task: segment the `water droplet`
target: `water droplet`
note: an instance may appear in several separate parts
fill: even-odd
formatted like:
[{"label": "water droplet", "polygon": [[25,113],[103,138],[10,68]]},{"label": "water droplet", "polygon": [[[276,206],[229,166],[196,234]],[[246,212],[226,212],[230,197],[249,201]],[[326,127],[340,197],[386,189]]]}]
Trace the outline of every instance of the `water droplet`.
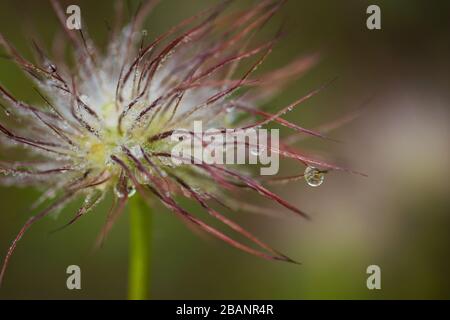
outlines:
[{"label": "water droplet", "polygon": [[[150,180],[146,173],[141,172],[141,171],[136,169],[135,175],[138,182],[143,185],[149,184]],[[146,170],[149,172],[150,174],[150,170]]]},{"label": "water droplet", "polygon": [[114,187],[114,191],[115,195],[119,198],[121,198],[125,197],[125,196],[120,187],[116,186]]},{"label": "water droplet", "polygon": [[128,197],[130,198],[136,194],[136,190],[134,186],[133,186],[129,188],[128,189]]},{"label": "water droplet", "polygon": [[4,111],[5,115],[9,117],[11,114],[9,110],[7,108],[0,104],[0,108]]},{"label": "water droplet", "polygon": [[139,159],[143,158],[143,154],[140,147],[138,146],[140,145],[136,145],[129,148],[129,149],[132,155],[137,158]]},{"label": "water droplet", "polygon": [[123,198],[127,195],[129,198],[133,196],[136,192],[136,190],[134,186],[130,185],[127,186],[126,191],[122,189],[119,185],[117,185],[114,187],[114,191],[117,197],[122,198]]},{"label": "water droplet", "polygon": [[57,69],[56,65],[55,65],[51,63],[49,63],[47,67],[48,71],[52,73],[56,73]]},{"label": "water droplet", "polygon": [[141,35],[144,37],[146,37],[148,35],[148,31],[145,29],[141,31]]},{"label": "water droplet", "polygon": [[160,160],[162,165],[167,167],[172,168],[176,167],[177,165],[176,163],[172,161],[172,158],[167,158],[161,157]]},{"label": "water droplet", "polygon": [[305,169],[304,176],[304,177],[308,185],[312,187],[317,187],[321,185],[324,181],[325,176],[325,172],[311,166],[309,166]]}]

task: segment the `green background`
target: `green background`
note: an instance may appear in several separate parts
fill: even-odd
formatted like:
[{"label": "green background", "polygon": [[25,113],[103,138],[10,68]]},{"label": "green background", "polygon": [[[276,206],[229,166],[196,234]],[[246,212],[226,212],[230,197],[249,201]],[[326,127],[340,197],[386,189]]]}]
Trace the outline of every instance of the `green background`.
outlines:
[{"label": "green background", "polygon": [[[157,205],[153,226],[152,297],[158,299],[267,299],[360,298],[365,299],[450,298],[449,136],[449,56],[448,1],[372,1],[290,0],[267,28],[271,32],[284,20],[287,34],[267,61],[265,69],[282,66],[298,55],[320,52],[320,64],[294,83],[271,103],[271,110],[275,110],[332,78],[340,77],[331,87],[290,114],[288,119],[311,129],[357,108],[368,98],[374,98],[358,119],[332,133],[332,137],[342,140],[341,144],[312,140],[302,142],[301,147],[367,173],[368,178],[340,173],[329,174],[321,188],[310,188],[301,181],[274,189],[314,218],[309,223],[254,195],[245,195],[246,199],[274,209],[275,217],[237,212],[229,215],[284,253],[302,262],[301,266],[262,260],[238,251],[209,237],[194,233],[163,207]],[[125,214],[115,226],[103,248],[95,253],[92,249],[95,238],[105,219],[109,199],[69,228],[54,234],[48,232],[67,221],[76,209],[76,204],[65,208],[57,220],[49,218],[35,225],[19,244],[10,264],[0,295],[0,299],[92,299],[125,299],[127,290],[128,218]],[[31,57],[31,39],[37,36],[49,47],[59,26],[48,1],[1,1],[0,30],[25,56]],[[0,186],[0,258],[4,255],[11,241],[26,219],[34,213],[28,209],[39,194],[37,190]],[[149,36],[154,37],[179,21],[214,3],[210,1],[165,0],[145,21]],[[113,1],[72,1],[63,4],[78,4],[91,35],[102,45],[106,42],[105,22],[113,19]],[[10,61],[0,58],[0,82],[18,97],[31,102],[38,101],[30,83]],[[67,291],[65,269],[72,264],[80,265],[82,272],[82,290]],[[378,4],[382,11],[382,30],[368,31],[365,25],[368,4]],[[366,288],[366,267],[372,264],[380,265],[382,273],[382,289],[371,291]],[[302,170],[287,164],[283,164],[283,170]],[[250,1],[238,1],[238,5],[252,5]],[[129,1],[133,9],[138,1]],[[0,158],[6,151],[0,147]]]}]

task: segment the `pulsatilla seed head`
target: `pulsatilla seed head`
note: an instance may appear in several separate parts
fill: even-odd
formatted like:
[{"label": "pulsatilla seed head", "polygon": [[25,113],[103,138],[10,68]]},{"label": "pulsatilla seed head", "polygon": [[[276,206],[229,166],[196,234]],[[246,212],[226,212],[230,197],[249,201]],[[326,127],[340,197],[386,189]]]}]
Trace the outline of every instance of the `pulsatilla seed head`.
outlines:
[{"label": "pulsatilla seed head", "polygon": [[[52,59],[34,42],[37,62],[27,61],[1,33],[0,42],[6,53],[32,80],[42,102],[35,105],[22,102],[0,84],[1,105],[4,113],[0,120],[1,147],[24,147],[24,160],[0,158],[1,183],[7,185],[44,187],[43,195],[33,207],[41,206],[46,200],[52,200],[51,204],[27,221],[13,242],[4,260],[0,281],[18,241],[32,224],[80,197],[85,197],[79,209],[66,226],[81,218],[109,193],[114,194],[114,202],[98,241],[102,240],[123,210],[128,199],[136,192],[146,199],[153,196],[182,219],[237,248],[266,259],[294,261],[269,246],[219,212],[216,206],[260,212],[268,211],[233,197],[240,188],[254,191],[304,217],[304,213],[265,187],[260,178],[250,176],[247,172],[227,165],[196,163],[174,165],[170,158],[173,144],[169,138],[171,133],[181,128],[190,130],[194,121],[201,121],[205,128],[255,129],[272,122],[293,130],[295,136],[312,136],[325,138],[322,133],[307,129],[280,117],[318,93],[323,87],[314,90],[273,114],[259,109],[263,103],[279,93],[286,85],[316,63],[317,55],[303,56],[276,70],[257,75],[255,71],[269,55],[282,33],[277,33],[268,42],[254,43],[252,35],[264,26],[283,4],[278,1],[261,1],[249,10],[228,12],[229,0],[190,17],[153,39],[141,30],[143,22],[158,1],[147,1],[140,7],[126,26],[121,28],[120,18],[110,32],[110,41],[104,52],[97,48],[84,29],[78,31],[65,29],[65,14],[58,2],[53,0],[52,4],[72,50],[75,65],[64,64],[65,40],[55,39]],[[250,246],[236,240],[194,216],[174,200],[177,193],[195,201],[213,217],[252,242]],[[290,144],[297,140],[291,136],[289,144],[281,142],[278,150],[271,150],[304,166],[312,166],[328,170],[347,170],[338,166],[309,157]],[[302,175],[265,179],[264,183],[281,183],[303,179]],[[117,17],[121,17],[119,4]]]}]

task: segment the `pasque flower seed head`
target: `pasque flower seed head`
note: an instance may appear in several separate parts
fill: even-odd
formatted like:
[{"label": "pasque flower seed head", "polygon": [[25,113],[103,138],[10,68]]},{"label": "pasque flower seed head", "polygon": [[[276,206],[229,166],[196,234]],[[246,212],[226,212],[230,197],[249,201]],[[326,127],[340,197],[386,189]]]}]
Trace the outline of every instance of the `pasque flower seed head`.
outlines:
[{"label": "pasque flower seed head", "polygon": [[[303,128],[282,118],[290,111],[319,92],[323,87],[316,89],[273,114],[258,108],[281,91],[283,87],[315,64],[318,56],[312,55],[299,58],[276,70],[257,75],[256,70],[267,58],[281,36],[280,31],[269,41],[255,44],[254,36],[283,5],[278,1],[260,1],[249,10],[228,12],[229,0],[187,19],[151,40],[147,31],[142,31],[142,23],[157,1],[146,1],[137,11],[130,22],[122,29],[120,20],[111,28],[110,41],[104,52],[96,47],[83,26],[80,30],[68,30],[65,26],[65,13],[56,0],[52,4],[72,50],[75,63],[65,63],[65,43],[55,39],[55,49],[51,59],[40,46],[35,43],[37,62],[27,61],[1,33],[0,42],[6,53],[32,80],[43,102],[33,105],[21,101],[0,85],[1,106],[5,113],[0,119],[1,145],[24,148],[23,160],[0,159],[1,180],[3,184],[45,188],[37,207],[51,199],[51,204],[26,222],[7,252],[0,277],[3,278],[10,257],[26,230],[39,220],[81,197],[85,199],[67,225],[77,221],[110,193],[115,201],[98,241],[102,240],[125,207],[128,199],[136,193],[145,198],[155,198],[183,220],[239,249],[263,258],[293,262],[290,258],[276,251],[218,211],[217,206],[261,212],[267,210],[237,199],[241,189],[252,190],[303,217],[307,215],[265,187],[258,177],[253,177],[240,166],[200,163],[172,164],[170,134],[182,128],[189,130],[194,121],[201,121],[205,128],[251,129],[274,123],[289,128],[296,133],[325,138],[321,133]],[[177,202],[175,195],[185,196],[197,202],[210,215],[254,243],[250,246],[234,239],[198,218]],[[249,150],[268,150],[298,162],[302,167],[310,165],[325,170],[346,170],[335,165],[315,159],[281,141],[277,150],[269,145],[247,146]],[[263,182],[291,182],[296,177],[272,178]]]}]

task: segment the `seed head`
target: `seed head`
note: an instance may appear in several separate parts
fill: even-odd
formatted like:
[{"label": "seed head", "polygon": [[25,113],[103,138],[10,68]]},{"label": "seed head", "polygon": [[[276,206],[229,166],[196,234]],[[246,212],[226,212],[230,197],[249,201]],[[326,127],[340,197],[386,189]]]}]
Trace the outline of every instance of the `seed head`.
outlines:
[{"label": "seed head", "polygon": [[[3,184],[40,187],[45,190],[34,208],[49,200],[53,203],[28,220],[13,242],[5,258],[0,281],[18,241],[32,224],[80,197],[85,197],[80,208],[66,226],[78,220],[110,193],[114,195],[114,203],[97,242],[101,242],[125,207],[128,199],[136,192],[146,199],[154,197],[184,221],[197,227],[239,249],[263,258],[293,262],[220,213],[215,207],[222,206],[236,210],[264,212],[268,210],[236,199],[241,189],[252,190],[303,217],[307,215],[265,187],[263,183],[283,183],[302,179],[303,175],[265,179],[253,177],[241,167],[220,164],[194,163],[173,164],[171,153],[174,143],[170,138],[172,133],[184,128],[190,135],[193,121],[201,121],[205,128],[244,129],[258,128],[273,123],[289,128],[298,136],[312,136],[325,138],[322,133],[303,128],[281,117],[321,91],[324,86],[313,91],[274,113],[262,111],[259,107],[282,90],[284,86],[314,65],[317,59],[316,55],[303,56],[277,70],[256,76],[255,72],[268,56],[281,36],[281,31],[268,41],[254,44],[252,37],[279,10],[282,1],[261,1],[251,9],[225,14],[229,0],[187,19],[152,40],[141,29],[142,23],[157,1],[147,1],[138,9],[130,23],[120,29],[120,21],[111,30],[110,41],[104,52],[97,48],[83,27],[80,31],[66,29],[64,12],[56,0],[52,4],[72,49],[74,63],[71,67],[63,61],[64,43],[55,39],[54,61],[35,43],[37,63],[27,61],[0,33],[0,43],[8,55],[32,80],[43,102],[33,105],[21,101],[0,85],[0,96],[5,114],[0,120],[3,147],[9,146],[25,148],[24,160],[0,159],[0,170]],[[191,214],[174,199],[176,194],[195,200],[210,215],[250,240],[254,245],[247,245],[234,239]],[[325,172],[345,169],[307,156],[291,145],[281,142],[278,148],[272,148],[270,143],[260,146],[305,166],[313,166]]]}]

